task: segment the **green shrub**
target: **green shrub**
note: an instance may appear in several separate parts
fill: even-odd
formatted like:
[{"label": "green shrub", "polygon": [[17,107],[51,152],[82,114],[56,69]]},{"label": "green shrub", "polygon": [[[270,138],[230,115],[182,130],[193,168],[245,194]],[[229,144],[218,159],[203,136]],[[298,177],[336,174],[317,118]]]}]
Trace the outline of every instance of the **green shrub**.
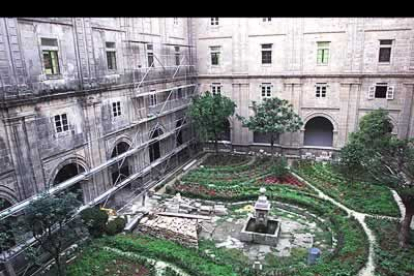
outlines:
[{"label": "green shrub", "polygon": [[126,223],[126,219],[119,217],[118,217],[113,220],[109,222],[106,226],[106,234],[112,236],[122,232],[125,227]]},{"label": "green shrub", "polygon": [[101,237],[105,231],[105,227],[108,220],[108,214],[104,211],[100,209],[97,207],[93,207],[83,210],[81,213],[81,217],[84,223],[87,227],[89,232],[92,237]]},{"label": "green shrub", "polygon": [[271,167],[270,166],[270,171],[274,176],[279,178],[285,176],[289,173],[288,165],[286,159],[283,157],[279,158],[278,158],[273,161]]}]

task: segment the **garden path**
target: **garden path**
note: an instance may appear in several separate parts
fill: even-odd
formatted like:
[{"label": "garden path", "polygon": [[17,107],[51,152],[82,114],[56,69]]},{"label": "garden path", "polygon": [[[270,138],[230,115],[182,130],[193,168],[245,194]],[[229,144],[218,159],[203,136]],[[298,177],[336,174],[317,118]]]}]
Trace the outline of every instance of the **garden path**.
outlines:
[{"label": "garden path", "polygon": [[[349,214],[347,215],[354,217],[362,226],[364,230],[367,235],[369,243],[369,251],[368,260],[364,268],[359,272],[358,276],[375,276],[374,271],[375,273],[374,252],[374,247],[376,242],[375,237],[373,233],[369,228],[365,222],[365,217],[371,215],[363,213],[357,212],[349,208],[338,202],[324,193],[320,190],[298,175],[293,172],[291,172],[294,176],[308,185],[317,192],[319,197],[323,199],[327,200],[331,202]],[[382,216],[374,216],[380,218]]]}]

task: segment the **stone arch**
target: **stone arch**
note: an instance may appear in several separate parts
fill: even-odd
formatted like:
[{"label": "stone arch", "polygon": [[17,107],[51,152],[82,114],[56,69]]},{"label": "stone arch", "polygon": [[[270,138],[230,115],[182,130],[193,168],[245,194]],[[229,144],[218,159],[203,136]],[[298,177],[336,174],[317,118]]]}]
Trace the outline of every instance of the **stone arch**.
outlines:
[{"label": "stone arch", "polygon": [[130,137],[126,135],[121,135],[123,136],[119,136],[114,143],[112,143],[111,147],[108,149],[111,149],[107,152],[107,156],[110,158],[111,157],[113,152],[119,143],[123,142],[127,143],[130,147],[131,148],[133,148],[133,142],[130,138]]},{"label": "stone arch", "polygon": [[[113,185],[115,185],[122,181],[129,176],[131,172],[130,167],[130,159],[128,156],[127,158],[120,160],[116,163],[110,166],[110,168],[112,180]],[[111,157],[111,159],[121,154],[126,152],[131,148],[130,144],[123,140],[118,140],[118,142],[114,147],[111,153],[110,159]]]},{"label": "stone arch", "polygon": [[314,115],[306,119],[303,129],[304,135],[303,143],[305,146],[328,147],[334,147],[334,134],[336,131],[335,123],[333,123],[333,120],[326,116]]},{"label": "stone arch", "polygon": [[[49,183],[49,187],[57,185],[71,178],[84,172],[90,170],[83,158],[77,156],[75,157],[71,157],[58,164],[53,173]],[[76,194],[79,201],[84,202],[84,197],[82,181],[80,181],[65,190],[68,192],[72,192]]]},{"label": "stone arch", "polygon": [[2,185],[0,185],[0,200],[4,200],[5,201],[7,206],[3,206],[3,208],[0,204],[0,211],[5,209],[17,203],[18,201],[13,190],[10,188],[6,186]]}]

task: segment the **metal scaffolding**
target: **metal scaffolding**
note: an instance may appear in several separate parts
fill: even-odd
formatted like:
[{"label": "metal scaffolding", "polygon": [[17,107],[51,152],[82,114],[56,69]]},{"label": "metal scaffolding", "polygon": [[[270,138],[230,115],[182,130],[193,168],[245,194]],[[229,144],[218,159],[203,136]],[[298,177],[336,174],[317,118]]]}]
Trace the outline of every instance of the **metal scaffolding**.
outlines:
[{"label": "metal scaffolding", "polygon": [[[176,60],[176,55],[167,55],[159,56],[153,53],[154,60],[149,66],[138,68],[124,74],[126,79],[131,81],[133,87],[127,95],[131,98],[142,100],[144,105],[141,109],[135,110],[134,114],[138,114],[138,118],[134,118],[127,123],[110,132],[105,134],[101,137],[97,138],[97,142],[113,137],[118,141],[121,132],[143,126],[145,132],[137,131],[133,137],[132,142],[135,146],[129,148],[125,151],[112,157],[100,164],[84,171],[73,177],[50,187],[40,194],[36,194],[0,212],[0,221],[17,215],[33,202],[39,199],[45,194],[55,194],[68,189],[78,183],[92,179],[98,173],[108,169],[108,175],[112,174],[111,167],[118,171],[118,177],[113,186],[102,193],[95,196],[77,210],[77,214],[87,208],[101,203],[106,204],[111,197],[141,177],[148,175],[152,178],[153,171],[160,167],[163,175],[166,171],[172,158],[178,158],[179,153],[188,148],[193,141],[193,132],[190,139],[179,144],[177,140],[180,132],[188,128],[190,124],[186,114],[179,118],[173,120],[167,124],[163,124],[162,118],[169,114],[185,109],[190,102],[192,97],[198,93],[198,85],[194,76],[190,75],[194,66],[187,63],[187,56],[180,57],[178,65],[164,64],[163,61]],[[140,153],[144,153],[143,163],[140,169],[128,175],[122,175],[121,169],[125,163],[128,157],[135,156]],[[168,152],[155,160],[145,158],[152,144],[167,140],[173,145],[168,146]],[[2,255],[3,260],[11,259],[20,254],[25,248],[34,244],[34,239],[29,239],[24,242],[17,244]],[[148,91],[149,85],[157,81],[157,78],[169,87]],[[150,186],[143,183],[133,191],[141,190],[145,191],[157,183],[153,181]],[[159,103],[150,101],[150,97],[157,97],[162,94],[165,98]],[[153,135],[159,128],[164,129],[161,134]],[[157,67],[153,66],[157,60]],[[89,144],[96,141],[88,141]],[[130,41],[126,43],[136,43]],[[60,140],[56,140],[57,145]]]}]

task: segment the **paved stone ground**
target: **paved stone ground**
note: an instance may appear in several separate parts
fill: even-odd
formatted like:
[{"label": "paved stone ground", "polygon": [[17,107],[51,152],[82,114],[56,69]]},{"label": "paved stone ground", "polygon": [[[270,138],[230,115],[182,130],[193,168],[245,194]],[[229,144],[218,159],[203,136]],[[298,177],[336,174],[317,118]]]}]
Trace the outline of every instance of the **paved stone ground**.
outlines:
[{"label": "paved stone ground", "polygon": [[235,218],[230,216],[222,217],[215,217],[210,221],[204,221],[200,222],[201,226],[201,231],[198,237],[216,242],[216,247],[231,249],[239,249],[253,262],[258,260],[263,262],[267,254],[272,254],[278,257],[287,257],[291,255],[292,249],[297,248],[307,249],[312,247],[317,246],[323,250],[332,250],[331,246],[320,240],[315,245],[315,234],[323,232],[314,222],[304,221],[303,218],[300,222],[295,220],[291,214],[291,218],[285,217],[277,217],[281,222],[281,230],[277,247],[265,245],[246,243],[240,241],[240,233],[246,222],[249,214],[247,212]]}]

